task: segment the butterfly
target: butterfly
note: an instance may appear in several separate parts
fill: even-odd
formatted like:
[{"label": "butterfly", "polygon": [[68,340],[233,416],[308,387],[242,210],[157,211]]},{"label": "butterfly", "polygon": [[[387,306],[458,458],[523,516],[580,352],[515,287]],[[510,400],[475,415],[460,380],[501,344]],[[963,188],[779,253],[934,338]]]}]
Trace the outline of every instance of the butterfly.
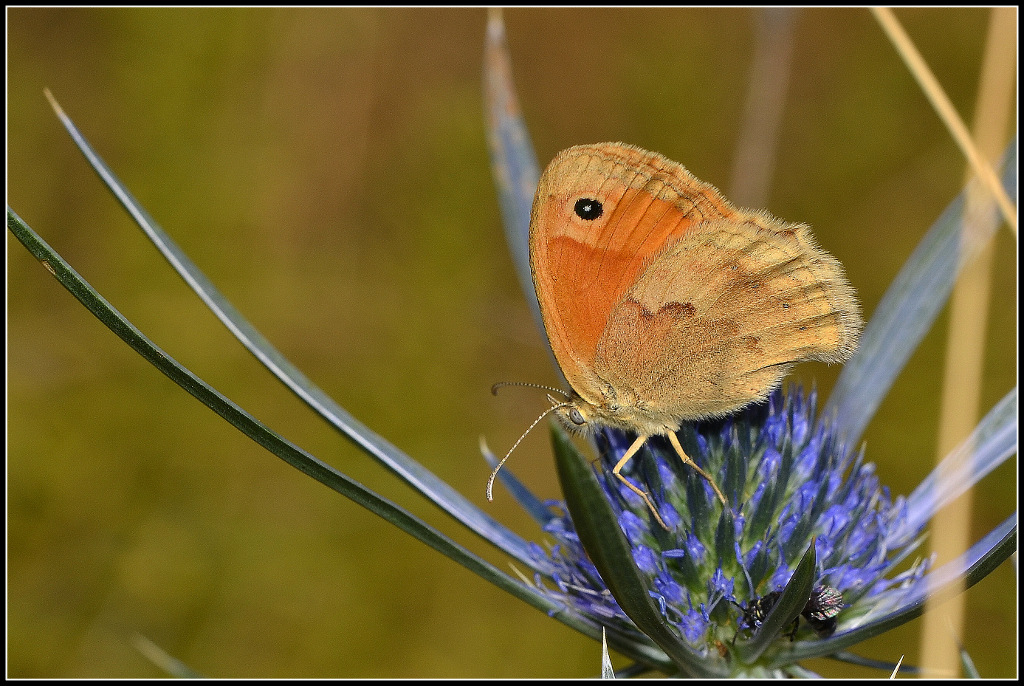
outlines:
[{"label": "butterfly", "polygon": [[584,430],[606,425],[637,435],[612,472],[643,499],[664,527],[647,494],[620,473],[651,436],[666,436],[680,458],[707,479],[724,505],[726,501],[715,483],[684,451],[675,433],[684,422],[724,416],[767,398],[797,361],[845,362],[854,352],[862,323],[858,302],[840,262],[818,246],[807,225],[784,222],[763,211],[735,209],[714,186],[698,180],[683,166],[659,154],[620,142],[576,146],[560,152],[541,175],[532,207],[529,241],[531,270],[546,333],[557,362],[571,390],[551,408],[567,427]]}]

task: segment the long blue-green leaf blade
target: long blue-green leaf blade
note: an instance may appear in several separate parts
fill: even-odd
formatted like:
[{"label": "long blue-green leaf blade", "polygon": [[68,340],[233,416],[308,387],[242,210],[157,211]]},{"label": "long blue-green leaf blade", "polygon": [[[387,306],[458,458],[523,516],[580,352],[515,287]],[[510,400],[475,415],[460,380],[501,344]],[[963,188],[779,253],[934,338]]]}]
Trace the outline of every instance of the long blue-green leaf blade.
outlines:
[{"label": "long blue-green leaf blade", "polygon": [[539,176],[539,169],[527,128],[521,114],[512,79],[511,66],[500,10],[491,10],[488,20],[484,62],[485,104],[488,141],[493,175],[498,192],[506,236],[521,286],[539,330],[544,330],[531,274],[529,254],[529,227],[532,202]]},{"label": "long blue-green leaf blade", "polygon": [[[497,475],[497,479],[521,506],[541,528],[547,525],[555,516],[545,502],[541,500],[507,468],[502,468]],[[500,463],[499,459],[491,452],[487,446],[482,444],[481,451],[488,465],[493,469]]]},{"label": "long blue-green leaf blade", "polygon": [[912,665],[894,663],[890,661],[877,660],[844,651],[841,651],[827,656],[831,659],[849,664],[867,667],[888,674],[892,674],[898,668],[898,673],[905,675],[917,675],[921,673],[920,669]]},{"label": "long blue-green leaf blade", "polygon": [[982,579],[1017,550],[1017,516],[1013,514],[957,559],[928,574],[924,583],[918,583],[907,597],[902,598],[898,607],[873,620],[868,617],[866,623],[853,629],[842,631],[829,638],[810,641],[802,641],[772,656],[772,666],[784,666],[800,660],[834,654],[872,637],[882,634],[923,614],[926,602],[932,596],[943,598],[965,591]]},{"label": "long blue-green leaf blade", "polygon": [[[509,576],[399,506],[380,496],[275,433],[180,364],[146,337],[105,299],[8,207],[8,228],[58,281],[106,326],[149,362],[173,381],[257,443],[292,466],[372,512],[496,586],[563,623],[597,640],[602,633],[599,625],[564,605],[551,599],[540,591]],[[663,669],[671,665],[660,651],[636,641],[614,641],[613,645],[620,652],[654,667]]]},{"label": "long blue-green leaf blade", "polygon": [[132,641],[136,649],[153,664],[171,677],[187,679],[202,679],[207,677],[191,668],[188,664],[174,657],[148,638],[141,635],[135,635]]},{"label": "long blue-green leaf blade", "polygon": [[[967,191],[963,191],[947,208],[921,241],[892,283],[868,323],[861,337],[858,351],[843,369],[823,411],[823,416],[837,416],[838,428],[850,444],[857,442],[897,377],[947,300],[961,268],[991,238],[991,232],[967,230],[964,220],[964,208]],[[1012,141],[1005,156],[1003,183],[1008,193],[1016,200],[1016,141]]]},{"label": "long blue-green leaf blade", "polygon": [[47,93],[58,117],[83,155],[100,178],[176,271],[219,319],[246,348],[285,385],[331,425],[371,456],[458,521],[525,565],[535,568],[539,560],[529,555],[528,543],[492,518],[444,481],[353,417],[284,357],[229,301],[146,211],[110,169],[52,97]]},{"label": "long blue-green leaf blade", "polygon": [[907,500],[908,517],[905,522],[902,537],[900,532],[892,532],[890,545],[900,545],[900,539],[922,529],[935,512],[970,488],[1007,459],[1017,453],[1018,431],[1017,389],[1013,388],[982,420],[968,438],[947,455],[943,460],[915,489]]}]

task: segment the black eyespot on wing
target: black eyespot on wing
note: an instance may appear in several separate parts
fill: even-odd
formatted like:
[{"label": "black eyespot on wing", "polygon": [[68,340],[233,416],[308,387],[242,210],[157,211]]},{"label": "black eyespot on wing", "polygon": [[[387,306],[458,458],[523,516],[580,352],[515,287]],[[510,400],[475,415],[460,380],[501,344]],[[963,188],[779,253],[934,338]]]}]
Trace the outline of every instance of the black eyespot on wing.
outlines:
[{"label": "black eyespot on wing", "polygon": [[603,215],[603,206],[601,202],[595,199],[589,198],[581,198],[574,204],[574,211],[578,217],[589,222],[597,219]]}]

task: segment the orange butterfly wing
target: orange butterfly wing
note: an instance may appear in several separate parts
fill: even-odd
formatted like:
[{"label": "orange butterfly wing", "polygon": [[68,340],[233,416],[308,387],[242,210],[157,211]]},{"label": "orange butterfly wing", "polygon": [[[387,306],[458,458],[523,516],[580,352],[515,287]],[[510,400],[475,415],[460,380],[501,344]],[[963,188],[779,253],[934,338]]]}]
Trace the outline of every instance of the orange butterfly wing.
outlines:
[{"label": "orange butterfly wing", "polygon": [[[694,223],[730,216],[733,212],[713,188],[697,180],[680,165],[660,155],[623,144],[614,143],[572,147],[560,153],[550,164],[539,181],[531,216],[530,251],[533,277],[547,333],[557,360],[569,384],[586,401],[598,404],[605,384],[594,372],[597,348],[612,311],[659,251],[669,242],[683,236]],[[577,215],[576,204],[582,199],[601,202],[602,216],[589,221]],[[685,198],[672,188],[683,178],[694,185]]]},{"label": "orange butterfly wing", "polygon": [[568,382],[584,401],[601,409],[600,420],[654,434],[678,426],[680,420],[721,415],[767,396],[794,362],[807,359],[843,361],[853,352],[861,323],[855,299],[839,262],[816,246],[807,226],[787,224],[766,214],[738,211],[711,186],[696,179],[682,166],[660,155],[620,143],[572,147],[557,156],[541,176],[531,218],[531,267],[545,325],[555,356]]}]

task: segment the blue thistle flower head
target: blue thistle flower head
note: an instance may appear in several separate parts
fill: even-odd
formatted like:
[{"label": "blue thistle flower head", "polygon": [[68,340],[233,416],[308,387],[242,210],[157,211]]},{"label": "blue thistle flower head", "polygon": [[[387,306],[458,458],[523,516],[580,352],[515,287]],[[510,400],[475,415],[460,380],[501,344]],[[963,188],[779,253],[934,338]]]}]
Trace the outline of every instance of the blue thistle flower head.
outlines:
[{"label": "blue thistle flower head", "polygon": [[[929,566],[925,559],[896,575],[896,567],[918,546],[920,529],[908,523],[905,499],[892,500],[861,452],[851,452],[831,429],[830,421],[816,418],[817,394],[792,387],[730,418],[686,425],[678,433],[687,453],[718,482],[730,505],[724,509],[707,482],[678,458],[666,441],[652,440],[622,473],[649,494],[668,530],[661,526],[641,498],[611,473],[634,437],[615,429],[602,429],[595,438],[599,458],[592,469],[629,547],[633,560],[664,623],[704,661],[720,663],[715,670],[727,674],[749,673],[752,668],[771,664],[777,653],[767,648],[754,663],[744,662],[743,645],[772,608],[763,599],[777,599],[813,545],[813,589],[800,610],[804,621],[786,622],[787,630],[776,634],[772,642],[780,650],[791,650],[795,643],[818,640],[853,624],[880,604],[890,604],[914,590]],[[606,585],[583,545],[567,508],[557,502],[554,516],[542,527],[555,543],[547,550],[535,546],[538,565],[556,568],[553,585],[536,578],[537,587],[559,602],[629,634],[638,630]]]},{"label": "blue thistle flower head", "polygon": [[[848,361],[820,414],[816,394],[790,389],[727,419],[685,425],[677,432],[683,451],[720,486],[727,503],[724,507],[709,484],[658,437],[649,438],[620,473],[651,499],[650,505],[612,473],[636,438],[615,429],[599,429],[593,441],[598,458],[591,466],[556,425],[552,441],[566,502],[545,512],[508,473],[501,477],[555,541],[545,550],[533,545],[535,578],[532,586],[559,604],[556,616],[582,618],[606,629],[609,643],[647,667],[694,676],[806,675],[799,660],[842,653],[846,648],[921,615],[926,599],[968,588],[1016,549],[1015,513],[954,561],[932,570],[928,560],[910,560],[933,513],[1016,453],[1016,388],[1008,393],[939,468],[908,496],[893,500],[862,453],[853,450],[887,392],[946,301],[959,268],[976,252],[993,229],[962,231],[965,193],[951,203],[904,265],[863,331],[857,353]],[[532,285],[529,251],[530,208],[540,172],[511,82],[511,64],[499,15],[489,18],[485,69],[490,151],[508,241],[525,295],[539,326],[543,321]],[[1012,194],[1016,186],[1015,144],[1002,165],[1004,190]]]}]

